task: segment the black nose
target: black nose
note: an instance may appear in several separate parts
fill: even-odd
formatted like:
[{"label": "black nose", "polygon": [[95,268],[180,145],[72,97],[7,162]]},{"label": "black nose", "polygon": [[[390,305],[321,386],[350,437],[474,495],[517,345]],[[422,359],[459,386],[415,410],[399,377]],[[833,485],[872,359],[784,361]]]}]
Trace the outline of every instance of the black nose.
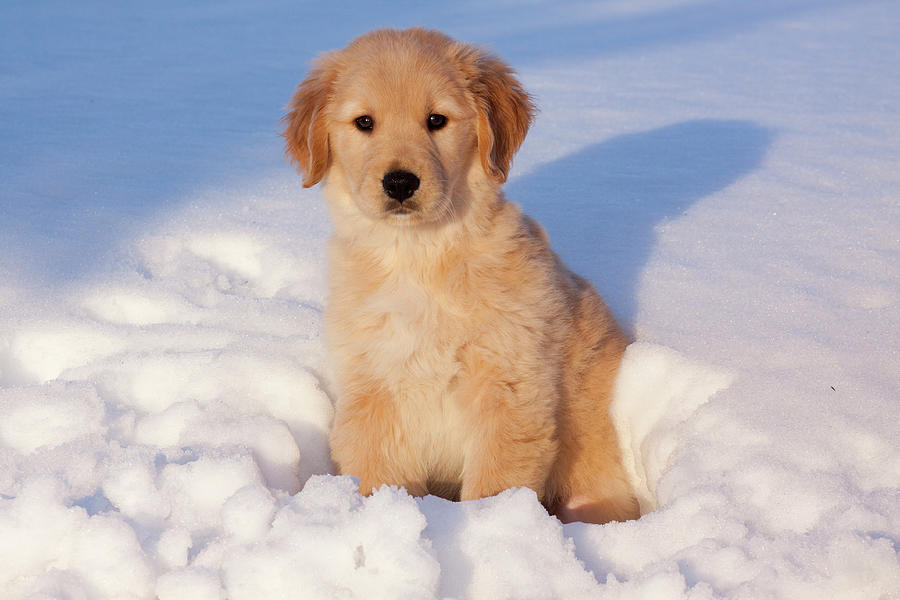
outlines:
[{"label": "black nose", "polygon": [[419,178],[414,174],[407,171],[397,170],[386,173],[382,180],[382,184],[386,194],[390,197],[401,202],[411,197],[418,188],[420,183]]}]

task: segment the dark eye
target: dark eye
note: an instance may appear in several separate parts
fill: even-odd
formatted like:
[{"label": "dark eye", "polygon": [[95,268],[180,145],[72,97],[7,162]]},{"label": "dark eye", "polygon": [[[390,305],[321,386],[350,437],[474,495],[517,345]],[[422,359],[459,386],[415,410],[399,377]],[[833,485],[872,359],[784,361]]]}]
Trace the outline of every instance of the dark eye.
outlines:
[{"label": "dark eye", "polygon": [[447,123],[447,119],[444,115],[438,114],[430,114],[427,120],[428,129],[432,131],[440,129],[444,127]]},{"label": "dark eye", "polygon": [[367,115],[359,117],[355,119],[355,124],[357,128],[361,131],[365,131],[367,132],[373,130],[374,122],[371,116]]}]

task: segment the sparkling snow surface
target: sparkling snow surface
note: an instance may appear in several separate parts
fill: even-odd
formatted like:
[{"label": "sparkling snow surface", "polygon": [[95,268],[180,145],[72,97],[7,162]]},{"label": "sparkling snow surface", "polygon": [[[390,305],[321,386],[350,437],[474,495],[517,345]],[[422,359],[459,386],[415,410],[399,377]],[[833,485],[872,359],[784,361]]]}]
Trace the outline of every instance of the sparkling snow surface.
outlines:
[{"label": "sparkling snow surface", "polygon": [[[191,2],[118,3],[53,1],[0,4],[0,598],[63,599],[365,598],[580,599],[899,599],[900,585],[900,6],[890,1],[814,1],[711,2],[700,0],[414,3]],[[320,326],[325,297],[324,247],[330,228],[319,189],[305,190],[282,156],[278,118],[312,57],[374,27],[421,24],[488,46],[514,65],[542,111],[516,162],[506,193],[546,226],[554,245],[573,269],[592,279],[637,341],[626,352],[613,409],[628,467],[646,513],[638,522],[560,525],[526,488],[465,504],[388,489],[361,498],[350,478],[333,476],[326,443],[333,410]]]}]

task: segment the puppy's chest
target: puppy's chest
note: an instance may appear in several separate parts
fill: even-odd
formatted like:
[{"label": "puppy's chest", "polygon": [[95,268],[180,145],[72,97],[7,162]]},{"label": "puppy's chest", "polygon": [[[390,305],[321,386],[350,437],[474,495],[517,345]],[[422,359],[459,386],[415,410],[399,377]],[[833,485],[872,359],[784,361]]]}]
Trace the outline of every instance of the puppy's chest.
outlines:
[{"label": "puppy's chest", "polygon": [[463,317],[448,298],[411,279],[397,277],[383,281],[357,296],[357,309],[335,316],[351,326],[342,328],[344,338],[341,343],[353,347],[352,354],[363,359],[370,369],[382,379],[391,380],[401,379],[411,385],[418,379],[436,386],[452,378],[456,370],[456,351],[466,338],[467,325]]}]

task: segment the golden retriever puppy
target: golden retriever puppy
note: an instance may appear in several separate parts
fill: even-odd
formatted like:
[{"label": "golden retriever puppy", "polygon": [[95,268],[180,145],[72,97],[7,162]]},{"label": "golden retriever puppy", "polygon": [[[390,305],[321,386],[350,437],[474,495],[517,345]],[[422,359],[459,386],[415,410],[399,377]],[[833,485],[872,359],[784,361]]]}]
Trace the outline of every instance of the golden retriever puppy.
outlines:
[{"label": "golden retriever puppy", "polygon": [[342,473],[358,476],[362,494],[384,484],[403,486],[414,496],[429,493],[466,500],[490,496],[513,486],[528,486],[559,519],[598,522],[636,518],[639,509],[622,467],[616,433],[609,417],[610,393],[627,340],[590,284],[567,269],[550,247],[543,229],[502,196],[501,186],[535,113],[533,102],[504,62],[476,47],[454,41],[439,32],[418,29],[373,31],[354,40],[344,49],[322,55],[294,95],[285,118],[287,154],[298,164],[306,188],[322,180],[334,227],[330,248],[330,295],[326,312],[326,336],[337,384],[336,415],[330,442],[333,459]]}]

